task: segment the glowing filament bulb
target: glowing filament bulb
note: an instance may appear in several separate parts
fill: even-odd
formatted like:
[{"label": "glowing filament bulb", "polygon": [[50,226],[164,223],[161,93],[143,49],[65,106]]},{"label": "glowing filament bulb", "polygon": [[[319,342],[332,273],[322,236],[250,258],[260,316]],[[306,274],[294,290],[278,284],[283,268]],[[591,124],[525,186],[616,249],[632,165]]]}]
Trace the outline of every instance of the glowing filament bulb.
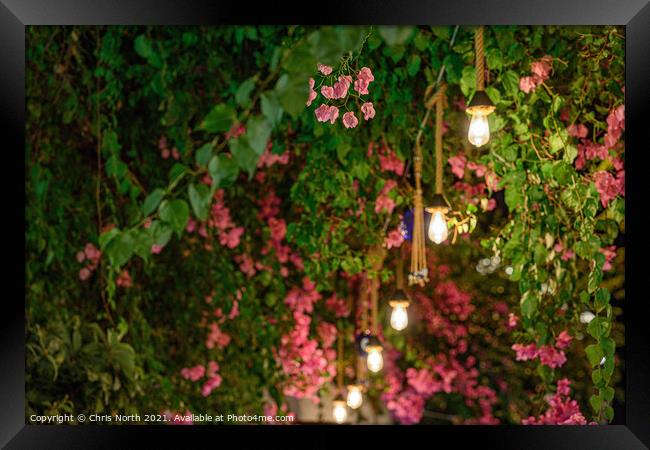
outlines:
[{"label": "glowing filament bulb", "polygon": [[390,323],[392,328],[398,331],[404,330],[408,324],[408,314],[407,312],[408,302],[402,301],[391,301],[389,305],[393,308],[391,314]]},{"label": "glowing filament bulb", "polygon": [[336,423],[341,424],[347,420],[347,410],[346,403],[343,399],[338,399],[333,401],[333,417]]},{"label": "glowing filament bulb", "polygon": [[448,228],[445,216],[441,211],[435,211],[429,225],[428,234],[429,239],[433,241],[434,243],[439,244],[443,242],[447,239],[448,235]]},{"label": "glowing filament bulb", "polygon": [[360,385],[348,385],[347,402],[347,406],[353,409],[357,409],[362,406],[363,401],[362,386]]},{"label": "glowing filament bulb", "polygon": [[367,366],[370,371],[375,373],[380,371],[383,367],[383,361],[382,350],[381,346],[367,346]]},{"label": "glowing filament bulb", "polygon": [[490,137],[490,133],[487,115],[480,112],[475,112],[472,116],[469,128],[468,134],[468,138],[469,142],[475,146],[480,147],[488,142]]}]

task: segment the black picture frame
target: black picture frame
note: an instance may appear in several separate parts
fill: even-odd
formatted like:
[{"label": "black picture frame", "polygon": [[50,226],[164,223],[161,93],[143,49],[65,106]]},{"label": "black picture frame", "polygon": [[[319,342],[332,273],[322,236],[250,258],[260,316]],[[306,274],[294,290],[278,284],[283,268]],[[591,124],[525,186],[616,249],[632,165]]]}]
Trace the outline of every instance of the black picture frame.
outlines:
[{"label": "black picture frame", "polygon": [[0,110],[3,127],[5,168],[2,178],[3,222],[15,228],[2,233],[6,243],[14,243],[25,227],[25,195],[20,186],[25,183],[24,164],[25,126],[25,25],[87,25],[130,24],[153,25],[210,25],[261,23],[268,24],[391,24],[474,25],[478,24],[559,25],[624,25],[626,32],[626,266],[625,425],[571,427],[523,426],[488,427],[482,426],[456,427],[328,427],[314,426],[292,427],[218,427],[53,426],[25,424],[25,307],[19,300],[25,291],[24,269],[7,253],[4,260],[14,267],[15,275],[6,272],[5,287],[9,286],[0,315],[2,323],[0,370],[0,445],[10,448],[131,448],[137,435],[146,433],[147,447],[185,445],[200,434],[210,433],[212,439],[228,431],[243,441],[259,431],[285,446],[298,443],[294,436],[299,433],[308,447],[325,446],[327,441],[340,442],[351,434],[362,433],[369,447],[390,439],[401,444],[413,443],[416,434],[435,447],[450,439],[455,448],[469,444],[479,448],[524,449],[640,449],[650,447],[650,389],[648,385],[650,348],[644,304],[648,301],[642,285],[644,250],[650,248],[643,225],[644,158],[647,154],[646,103],[650,97],[650,4],[645,0],[554,0],[534,1],[512,0],[485,1],[455,0],[443,3],[412,0],[346,2],[331,0],[322,4],[281,5],[277,2],[242,2],[147,0],[0,0]]}]

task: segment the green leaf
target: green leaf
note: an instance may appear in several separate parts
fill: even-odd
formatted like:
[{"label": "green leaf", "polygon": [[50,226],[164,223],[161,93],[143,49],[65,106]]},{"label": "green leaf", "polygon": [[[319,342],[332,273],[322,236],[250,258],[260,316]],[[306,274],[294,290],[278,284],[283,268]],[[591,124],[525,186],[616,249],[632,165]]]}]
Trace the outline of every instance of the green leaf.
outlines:
[{"label": "green leaf", "polygon": [[153,237],[148,229],[140,229],[131,232],[133,239],[133,250],[136,255],[140,256],[143,260],[148,260],[151,254],[151,248],[154,243]]},{"label": "green leaf", "polygon": [[462,92],[465,97],[469,97],[470,93],[474,92],[476,88],[476,71],[474,66],[465,66],[462,71],[462,75],[460,81],[460,87]]},{"label": "green leaf", "polygon": [[121,232],[106,244],[106,253],[112,266],[119,268],[125,264],[132,256],[134,249],[134,242],[129,232]]},{"label": "green leaf", "polygon": [[259,158],[259,154],[251,146],[248,141],[247,136],[241,136],[237,138],[229,141],[229,147],[235,161],[240,168],[248,173],[249,179],[254,175]]},{"label": "green leaf", "polygon": [[123,343],[117,343],[111,346],[109,355],[110,357],[124,373],[129,378],[133,378],[135,373],[135,351],[130,345]]},{"label": "green leaf", "polygon": [[256,84],[257,77],[253,76],[242,83],[238,88],[235,94],[235,99],[238,105],[244,107],[248,107],[251,103],[250,96]]},{"label": "green leaf", "polygon": [[214,156],[211,160],[208,167],[209,173],[213,181],[213,185],[218,188],[221,187],[226,187],[232,184],[237,179],[239,172],[239,168],[233,158],[231,158],[224,154]]},{"label": "green leaf", "polygon": [[598,340],[607,336],[609,332],[609,324],[606,319],[600,317],[596,317],[590,321],[587,327],[588,332],[593,338]]},{"label": "green leaf", "polygon": [[573,164],[574,161],[578,154],[578,151],[576,147],[572,145],[567,145],[565,149],[564,157],[564,161],[565,161],[569,164]]},{"label": "green leaf", "polygon": [[148,38],[144,35],[138,35],[134,41],[134,48],[137,54],[142,57],[147,59],[151,56],[152,50],[150,42]]},{"label": "green leaf", "polygon": [[271,90],[269,93],[264,93],[260,95],[261,103],[261,107],[262,113],[268,120],[272,127],[276,127],[280,123],[283,113],[283,109],[278,100]]},{"label": "green leaf", "polygon": [[609,290],[605,288],[602,288],[597,290],[595,297],[595,307],[597,312],[600,312],[608,306],[610,301],[610,294]]},{"label": "green leaf", "polygon": [[281,107],[288,113],[295,118],[306,109],[306,102],[308,98],[309,85],[307,75],[304,79],[296,78],[290,78],[288,74],[283,74],[278,80],[275,89],[276,96],[279,100]]},{"label": "green leaf", "polygon": [[591,344],[585,348],[585,353],[592,367],[597,367],[602,359],[604,355],[602,351],[596,344]]},{"label": "green leaf", "polygon": [[599,396],[594,394],[590,397],[589,402],[592,408],[596,413],[600,412],[602,402]]},{"label": "green leaf", "polygon": [[510,186],[505,189],[505,201],[509,209],[513,210],[514,209],[523,204],[524,199],[523,195],[521,191],[518,187]]},{"label": "green leaf", "polygon": [[380,35],[389,46],[394,46],[401,45],[405,44],[408,40],[415,32],[416,28],[411,26],[379,26],[378,29]]},{"label": "green leaf", "polygon": [[165,200],[160,204],[159,211],[160,218],[165,222],[180,236],[184,229],[189,218],[189,207],[186,201],[179,199],[170,201]]},{"label": "green leaf", "polygon": [[193,211],[195,215],[199,220],[203,221],[207,219],[209,211],[210,197],[210,192],[208,187],[204,184],[199,184],[197,188],[193,183],[188,186],[188,194]]},{"label": "green leaf", "polygon": [[108,231],[101,234],[99,238],[99,242],[100,250],[104,251],[108,243],[120,233],[119,229],[117,228],[113,228]]},{"label": "green leaf", "polygon": [[213,149],[213,145],[211,143],[207,143],[200,147],[196,152],[195,158],[196,164],[200,167],[207,167],[208,164],[212,156]]},{"label": "green leaf", "polygon": [[421,62],[421,58],[417,55],[412,55],[410,59],[409,60],[407,67],[407,72],[411,77],[415,76],[418,72],[420,68]]},{"label": "green leaf", "polygon": [[508,71],[503,74],[502,79],[502,84],[506,93],[513,97],[517,96],[519,92],[519,77],[516,72],[512,71]]},{"label": "green leaf", "polygon": [[527,291],[522,297],[520,301],[521,310],[523,315],[528,318],[532,317],[535,312],[536,312],[539,300],[537,296]]},{"label": "green leaf", "polygon": [[564,142],[562,138],[559,134],[555,133],[549,137],[549,141],[550,151],[551,153],[555,153],[564,147]]},{"label": "green leaf", "polygon": [[235,109],[226,104],[218,104],[207,114],[199,126],[200,129],[210,132],[224,132],[229,130],[235,120]]},{"label": "green leaf", "polygon": [[257,155],[262,155],[268,143],[271,133],[271,127],[268,121],[259,116],[257,117],[253,117],[248,120],[246,128],[246,135],[248,143]]},{"label": "green leaf", "polygon": [[158,188],[153,191],[145,198],[142,209],[144,216],[149,216],[152,212],[156,210],[163,198],[165,194],[165,190],[161,189],[162,188]]}]

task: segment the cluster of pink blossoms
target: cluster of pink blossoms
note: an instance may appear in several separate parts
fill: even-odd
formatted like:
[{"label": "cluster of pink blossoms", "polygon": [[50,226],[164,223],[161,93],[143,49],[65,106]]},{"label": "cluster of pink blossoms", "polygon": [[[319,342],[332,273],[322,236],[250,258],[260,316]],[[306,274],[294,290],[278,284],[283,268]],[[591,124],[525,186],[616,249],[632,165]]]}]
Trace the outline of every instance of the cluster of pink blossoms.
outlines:
[{"label": "cluster of pink blossoms", "polygon": [[[205,238],[208,237],[207,227],[218,230],[219,235],[219,243],[223,246],[233,249],[239,245],[241,237],[244,232],[244,228],[236,226],[231,217],[229,208],[225,206],[223,189],[220,189],[215,192],[210,216],[206,222],[201,224],[198,229],[198,234]],[[196,229],[198,224],[194,220],[190,218],[186,227],[186,232],[193,233]],[[210,245],[206,244],[206,249],[211,249]]]},{"label": "cluster of pink blossoms", "polygon": [[[537,418],[532,416],[522,420],[522,425],[586,425],[587,421],[581,412],[578,403],[570,398],[570,381],[566,378],[558,380],[555,394],[548,399],[548,403],[549,407],[544,414]],[[591,422],[590,425],[595,425],[595,422]]]},{"label": "cluster of pink blossoms", "polygon": [[[319,122],[329,122],[334,125],[339,116],[339,107],[346,105],[350,87],[353,83],[353,88],[358,94],[358,96],[369,94],[368,88],[370,83],[374,80],[374,76],[369,68],[363,67],[357,74],[357,79],[353,81],[352,76],[348,74],[344,75],[340,74],[335,82],[331,85],[322,84],[320,88],[320,93],[327,101],[314,110],[316,117]],[[353,111],[348,111],[343,114],[342,120],[343,124],[346,128],[355,128],[359,122]],[[372,102],[365,102],[360,106],[360,111],[366,121],[372,119],[375,115],[375,110]],[[311,106],[312,102],[317,98],[318,92],[314,89],[316,81],[311,77],[309,80],[309,95],[306,105]],[[318,70],[325,77],[329,78],[333,70],[330,66],[318,64]],[[336,100],[341,100],[341,104],[338,107],[329,103]]]},{"label": "cluster of pink blossoms", "polygon": [[384,213],[391,214],[396,205],[396,203],[389,195],[393,188],[397,187],[397,182],[393,180],[387,180],[384,185],[379,194],[375,202],[375,213]]},{"label": "cluster of pink blossoms", "polygon": [[349,317],[350,311],[346,299],[338,296],[335,293],[325,301],[325,307],[330,311],[334,313],[337,318],[345,317]]},{"label": "cluster of pink blossoms", "polygon": [[555,253],[562,255],[560,256],[561,260],[566,261],[570,260],[575,258],[575,253],[570,249],[565,248],[562,242],[559,241],[555,244],[554,249]]},{"label": "cluster of pink blossoms", "polygon": [[311,318],[308,314],[313,311],[313,303],[319,300],[321,296],[316,290],[313,282],[305,276],[302,287],[294,287],[285,298],[285,302],[291,310],[295,321],[294,327],[289,333],[282,336],[280,346],[276,353],[277,358],[287,379],[283,389],[284,394],[298,398],[310,398],[315,404],[320,401],[317,394],[321,387],[332,380],[336,372],[335,364],[336,352],[331,346],[336,338],[336,328],[331,324],[323,321],[317,328],[317,332],[322,344],[321,349],[317,340],[310,338],[310,330]]},{"label": "cluster of pink blossoms", "polygon": [[532,76],[522,77],[519,82],[519,88],[527,94],[536,89],[538,85],[542,83],[549,78],[552,68],[553,58],[547,54],[540,60],[532,63],[531,68]]},{"label": "cluster of pink blossoms", "polygon": [[[404,235],[402,230],[398,227],[388,232],[388,233],[384,240],[384,245],[387,249],[396,248],[400,247],[404,241]],[[400,216],[400,223],[402,219]]]},{"label": "cluster of pink blossoms", "polygon": [[171,156],[173,159],[178,160],[180,159],[180,155],[177,148],[173,147],[170,151],[167,140],[165,136],[161,136],[159,140],[158,146],[161,153],[161,157],[164,159],[168,159]]},{"label": "cluster of pink blossoms", "polygon": [[209,396],[212,391],[220,386],[222,382],[222,377],[218,374],[219,366],[217,362],[210,360],[208,364],[207,368],[200,364],[190,368],[183,368],[180,375],[184,378],[195,382],[201,379],[205,376],[207,379],[204,383],[201,390],[202,395],[205,397]]},{"label": "cluster of pink blossoms", "polygon": [[591,141],[587,138],[588,130],[584,124],[572,124],[567,129],[569,135],[577,138],[580,142],[577,147],[578,153],[574,163],[577,170],[584,169],[587,161],[596,159],[603,160],[609,160],[616,173],[615,175],[606,170],[602,170],[594,173],[593,177],[596,188],[599,193],[602,206],[607,207],[610,202],[619,195],[625,197],[625,175],[624,164],[621,158],[616,155],[616,151],[619,147],[619,142],[625,127],[625,105],[620,105],[608,113],[607,122],[608,128],[602,144]]},{"label": "cluster of pink blossoms", "polygon": [[475,205],[480,204],[484,211],[492,211],[496,206],[496,200],[493,198],[487,198],[489,191],[495,192],[501,189],[498,185],[499,180],[495,173],[485,165],[470,161],[462,154],[458,154],[448,158],[448,162],[454,175],[461,180],[465,178],[466,171],[471,172],[478,178],[483,178],[484,183],[479,183],[474,185],[461,181],[456,182],[453,188],[464,193],[463,197],[464,201]]},{"label": "cluster of pink blossoms", "polygon": [[567,359],[563,350],[569,346],[572,338],[566,330],[558,334],[555,341],[555,345],[544,345],[538,348],[535,343],[525,345],[519,344],[513,344],[511,348],[516,352],[516,361],[523,361],[532,360],[538,358],[542,364],[552,368],[562,367]]},{"label": "cluster of pink blossoms", "polygon": [[376,151],[380,164],[380,169],[384,172],[392,172],[399,176],[403,175],[405,166],[404,162],[397,156],[396,152],[385,144],[378,144],[373,141],[371,141],[368,146],[367,155],[370,159]]},{"label": "cluster of pink blossoms", "polygon": [[90,276],[98,267],[101,256],[101,251],[95,247],[92,243],[87,243],[83,251],[77,252],[76,256],[76,260],[80,263],[85,263],[85,267],[79,270],[79,279],[83,281],[87,280]]}]

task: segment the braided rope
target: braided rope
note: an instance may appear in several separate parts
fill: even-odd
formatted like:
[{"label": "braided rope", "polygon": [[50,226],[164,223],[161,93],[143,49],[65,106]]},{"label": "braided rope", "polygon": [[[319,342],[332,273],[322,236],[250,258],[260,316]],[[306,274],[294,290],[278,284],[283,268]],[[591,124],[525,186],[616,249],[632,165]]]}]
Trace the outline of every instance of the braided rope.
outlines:
[{"label": "braided rope", "polygon": [[480,91],[484,90],[485,84],[484,52],[483,31],[483,26],[479,26],[475,33],[475,60],[476,72],[477,88]]},{"label": "braided rope", "polygon": [[442,138],[443,116],[444,109],[446,106],[446,85],[442,84],[436,95],[436,102],[435,147],[436,172],[435,185],[435,192],[438,194],[442,194],[443,186],[443,172],[442,149]]},{"label": "braided rope", "polygon": [[343,332],[341,328],[337,329],[338,339],[338,362],[337,379],[337,383],[339,390],[343,390],[343,374],[344,370],[343,355]]}]

